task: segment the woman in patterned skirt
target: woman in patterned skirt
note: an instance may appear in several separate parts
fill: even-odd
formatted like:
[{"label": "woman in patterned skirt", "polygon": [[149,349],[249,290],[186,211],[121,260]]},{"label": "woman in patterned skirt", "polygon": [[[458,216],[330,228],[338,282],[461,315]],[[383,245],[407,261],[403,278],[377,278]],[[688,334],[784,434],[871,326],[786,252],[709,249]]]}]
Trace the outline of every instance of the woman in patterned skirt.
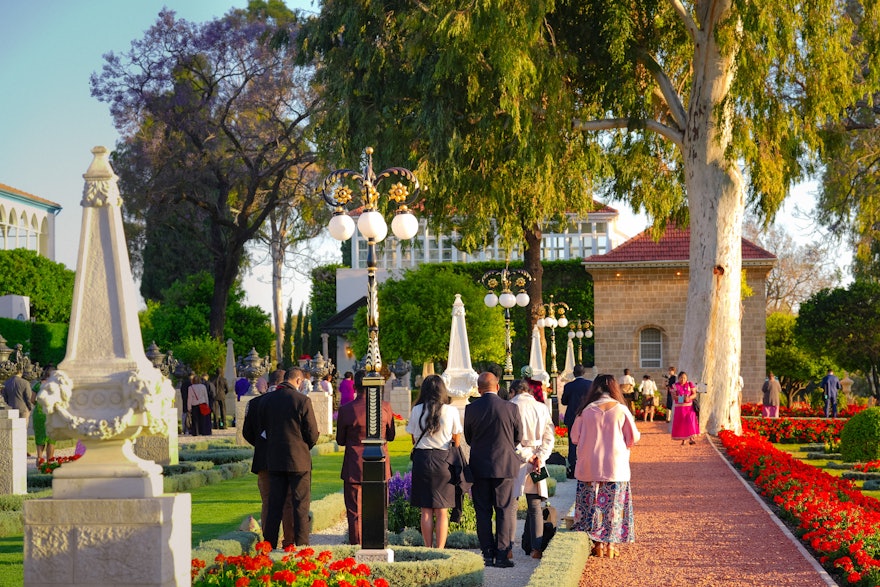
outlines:
[{"label": "woman in patterned skirt", "polygon": [[594,543],[593,556],[614,558],[620,555],[616,544],[635,541],[630,484],[630,448],[639,440],[640,435],[631,412],[625,407],[625,400],[618,384],[612,375],[604,374],[596,378],[588,395],[579,409],[570,433],[572,442],[577,445],[577,462],[574,475],[578,481],[575,502],[575,515],[573,529],[586,532]]}]

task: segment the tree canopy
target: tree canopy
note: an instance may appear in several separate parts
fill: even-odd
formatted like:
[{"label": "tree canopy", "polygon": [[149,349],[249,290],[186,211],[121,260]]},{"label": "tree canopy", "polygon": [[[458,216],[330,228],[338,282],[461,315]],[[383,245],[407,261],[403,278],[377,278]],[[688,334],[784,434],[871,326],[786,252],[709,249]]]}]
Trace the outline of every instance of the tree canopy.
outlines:
[{"label": "tree canopy", "polygon": [[795,334],[799,343],[816,354],[823,353],[832,358],[837,365],[850,371],[859,371],[867,378],[873,397],[880,399],[880,282],[856,281],[847,288],[823,289],[801,305],[795,328]]},{"label": "tree canopy", "polygon": [[[592,0],[467,2],[448,0],[402,6],[390,0],[383,2],[326,2],[304,41],[320,58],[317,81],[336,107],[319,121],[319,143],[339,158],[350,158],[365,144],[376,144],[387,161],[409,160],[416,165],[429,187],[426,207],[433,219],[468,217],[460,221],[464,244],[476,243],[493,228],[534,251],[541,226],[565,211],[585,211],[593,191],[643,207],[660,226],[671,217],[690,222],[692,259],[680,366],[709,385],[700,419],[709,431],[740,428],[735,399],[740,357],[741,226],[747,204],[771,218],[793,183],[811,172],[822,126],[841,116],[847,106],[879,89],[880,51],[876,51],[877,2],[800,4],[733,0]],[[866,17],[854,20],[845,9],[856,4]],[[536,303],[541,292],[529,291]]]},{"label": "tree canopy", "polygon": [[75,272],[68,269],[63,263],[57,263],[30,250],[20,248],[9,250],[0,250],[0,295],[17,295],[30,297],[30,313],[32,318],[39,322],[51,322],[64,323],[69,322],[71,310]]},{"label": "tree canopy", "polygon": [[[116,163],[130,167],[119,171],[127,176],[125,197],[136,199],[129,208],[143,211],[134,221],[167,222],[170,230],[182,232],[177,239],[197,241],[210,255],[210,269],[215,281],[210,307],[210,334],[218,338],[223,335],[229,293],[242,265],[246,243],[255,237],[269,214],[280,206],[309,207],[311,191],[301,189],[303,172],[314,161],[307,124],[319,101],[309,90],[306,68],[291,68],[291,50],[284,42],[298,27],[295,16],[277,2],[250,2],[248,10],[232,10],[224,16],[199,25],[176,17],[173,11],[163,9],[154,25],[124,54],[107,53],[102,71],[91,76],[91,95],[109,104],[116,128],[123,134]],[[161,258],[172,250],[154,242]],[[169,224],[170,214],[187,220]],[[156,235],[146,232],[147,240]]]},{"label": "tree canopy", "polygon": [[[379,285],[380,341],[384,364],[392,364],[399,356],[418,364],[437,361],[447,362],[449,347],[453,304],[456,294],[461,294],[465,309],[465,315],[472,362],[488,361],[502,363],[504,359],[504,325],[502,313],[484,306],[483,298],[485,293],[482,287],[466,275],[458,274],[447,267],[426,264],[405,273],[401,279],[387,281]],[[352,348],[358,357],[366,354],[367,342],[366,309],[362,308],[357,314]]]},{"label": "tree canopy", "polygon": [[834,362],[824,356],[815,354],[797,340],[795,333],[796,316],[785,312],[776,312],[767,316],[766,327],[766,364],[767,370],[774,373],[778,378],[783,391],[787,397],[789,406],[811,383],[819,381],[825,374],[829,368],[835,368]]}]

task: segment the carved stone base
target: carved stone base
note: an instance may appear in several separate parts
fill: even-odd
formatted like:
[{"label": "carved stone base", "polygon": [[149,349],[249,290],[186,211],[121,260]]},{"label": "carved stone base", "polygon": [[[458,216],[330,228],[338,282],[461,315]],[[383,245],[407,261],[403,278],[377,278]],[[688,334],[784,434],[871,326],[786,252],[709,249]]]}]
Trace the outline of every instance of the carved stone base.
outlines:
[{"label": "carved stone base", "polygon": [[97,440],[87,439],[83,441],[86,447],[86,452],[81,459],[67,464],[53,472],[53,498],[58,500],[89,498],[132,499],[157,497],[163,494],[162,467],[152,462],[141,459],[135,455],[131,440]]},{"label": "carved stone base", "polygon": [[390,549],[361,549],[355,553],[355,560],[360,563],[383,562],[394,563],[394,551]]},{"label": "carved stone base", "polygon": [[251,399],[258,396],[244,395],[236,402],[235,407],[236,433],[236,445],[241,446],[250,446],[248,442],[244,439],[242,433],[247,406]]},{"label": "carved stone base", "polygon": [[314,410],[320,434],[329,434],[333,432],[332,420],[333,404],[333,400],[332,396],[318,390],[314,390],[309,396]]},{"label": "carved stone base", "polygon": [[411,393],[409,387],[393,386],[390,392],[390,401],[393,412],[401,415],[405,418],[408,418],[411,411]]},{"label": "carved stone base", "polygon": [[145,460],[152,461],[160,465],[175,465],[179,463],[179,447],[177,427],[177,408],[170,408],[166,417],[168,424],[168,436],[142,436],[134,439],[134,450],[136,455]]},{"label": "carved stone base", "polygon": [[27,421],[19,417],[19,410],[3,409],[0,413],[0,495],[11,494],[27,494],[27,480],[26,476],[27,460]]},{"label": "carved stone base", "polygon": [[191,545],[191,497],[188,493],[144,499],[99,500],[95,499],[61,500],[57,499],[29,500],[24,503],[24,582],[28,587],[89,586],[108,586],[169,587],[190,585]]}]

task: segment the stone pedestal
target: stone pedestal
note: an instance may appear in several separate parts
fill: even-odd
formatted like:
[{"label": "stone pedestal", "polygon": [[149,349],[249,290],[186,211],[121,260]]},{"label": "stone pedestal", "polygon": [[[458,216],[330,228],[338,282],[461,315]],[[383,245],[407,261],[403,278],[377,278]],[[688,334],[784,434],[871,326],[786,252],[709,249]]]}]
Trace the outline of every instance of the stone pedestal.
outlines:
[{"label": "stone pedestal", "polygon": [[258,396],[254,395],[243,395],[235,404],[236,436],[236,445],[239,446],[251,446],[244,438],[242,432],[247,406],[251,399]]},{"label": "stone pedestal", "polygon": [[179,463],[179,447],[177,427],[178,419],[178,411],[177,407],[171,407],[166,416],[168,424],[168,436],[160,436],[138,437],[134,442],[134,450],[136,455],[143,459],[155,462],[160,465],[175,465]]},{"label": "stone pedestal", "polygon": [[27,494],[26,474],[27,460],[27,423],[24,419],[19,417],[19,410],[7,409],[0,409],[0,495],[13,494]]},{"label": "stone pedestal", "polygon": [[320,434],[332,434],[333,426],[332,414],[333,410],[333,395],[319,391],[314,391],[309,395],[315,414]]},{"label": "stone pedestal", "polygon": [[191,497],[188,493],[151,498],[107,500],[103,499],[62,499],[28,500],[23,505],[25,530],[24,551],[24,583],[29,587],[136,585],[140,587],[168,587],[190,585]]},{"label": "stone pedestal", "polygon": [[390,398],[390,402],[394,413],[402,416],[408,419],[411,411],[411,393],[409,387],[395,386],[391,388]]}]

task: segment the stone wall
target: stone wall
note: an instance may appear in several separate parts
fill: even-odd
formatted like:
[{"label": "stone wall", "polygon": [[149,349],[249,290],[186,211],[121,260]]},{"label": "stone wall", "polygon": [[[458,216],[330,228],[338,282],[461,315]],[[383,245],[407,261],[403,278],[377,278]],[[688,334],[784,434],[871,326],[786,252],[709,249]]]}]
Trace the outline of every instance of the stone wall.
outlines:
[{"label": "stone wall", "polygon": [[[688,283],[688,269],[683,267],[590,269],[594,282],[594,319],[595,361],[597,373],[613,373],[620,378],[627,367],[638,382],[645,373],[651,375],[662,392],[668,365],[678,367],[678,357],[682,344]],[[760,398],[760,389],[765,377],[765,280],[767,272],[766,268],[747,268],[747,281],[755,294],[744,301],[741,370],[744,381],[743,402],[754,402]],[[654,369],[641,368],[639,361],[640,332],[646,328],[657,328],[662,334],[662,367]]]}]

